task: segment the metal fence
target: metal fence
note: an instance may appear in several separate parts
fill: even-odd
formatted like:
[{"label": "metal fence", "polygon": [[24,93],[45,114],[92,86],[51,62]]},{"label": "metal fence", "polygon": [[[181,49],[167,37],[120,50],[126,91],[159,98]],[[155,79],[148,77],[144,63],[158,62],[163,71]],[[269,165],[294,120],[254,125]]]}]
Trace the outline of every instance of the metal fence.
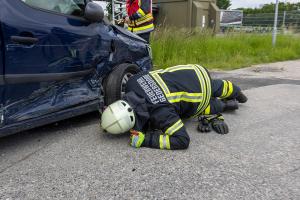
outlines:
[{"label": "metal fence", "polygon": [[92,0],[95,2],[100,5],[101,5],[105,12],[105,14],[108,18],[113,24],[117,23],[118,24],[121,20],[122,22],[123,17],[126,16],[126,0]]},{"label": "metal fence", "polygon": [[111,2],[112,10],[112,14],[111,12],[112,18],[112,22],[115,23],[115,22],[117,23],[121,20],[122,20],[123,17],[126,16],[126,0],[112,0]]},{"label": "metal fence", "polygon": [[[256,32],[259,33],[272,32],[274,27],[274,13],[260,13],[258,14],[243,14],[242,23],[234,25],[226,24],[221,25],[221,30],[223,31],[227,30],[232,31]],[[278,19],[277,30],[280,32],[287,32],[300,33],[300,11],[290,11],[288,12],[282,12],[278,13]]]}]

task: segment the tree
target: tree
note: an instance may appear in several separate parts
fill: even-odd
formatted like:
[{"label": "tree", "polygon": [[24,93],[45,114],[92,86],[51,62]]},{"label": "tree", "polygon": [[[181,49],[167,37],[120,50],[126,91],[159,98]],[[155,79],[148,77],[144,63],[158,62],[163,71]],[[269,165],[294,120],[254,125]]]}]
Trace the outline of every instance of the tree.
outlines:
[{"label": "tree", "polygon": [[231,5],[231,1],[229,0],[217,0],[217,6],[221,9],[228,9]]},{"label": "tree", "polygon": [[[275,9],[275,4],[273,3],[269,3],[271,4],[265,4],[260,8],[238,8],[238,10],[243,10],[243,13],[246,14],[251,14],[268,13],[274,13]],[[279,5],[279,12],[288,11],[297,11],[300,6],[300,3],[286,3],[280,2]]]}]

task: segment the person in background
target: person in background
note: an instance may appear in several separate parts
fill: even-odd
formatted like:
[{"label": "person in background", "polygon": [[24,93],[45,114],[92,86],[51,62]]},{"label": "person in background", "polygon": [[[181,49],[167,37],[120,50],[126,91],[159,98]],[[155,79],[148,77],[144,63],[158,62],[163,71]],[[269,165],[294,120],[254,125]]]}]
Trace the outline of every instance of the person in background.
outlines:
[{"label": "person in background", "polygon": [[138,35],[148,42],[149,43],[150,38],[150,34],[154,29],[153,19],[152,10],[152,0],[126,0],[126,7],[127,15],[125,18],[125,22],[128,26],[128,30]]}]

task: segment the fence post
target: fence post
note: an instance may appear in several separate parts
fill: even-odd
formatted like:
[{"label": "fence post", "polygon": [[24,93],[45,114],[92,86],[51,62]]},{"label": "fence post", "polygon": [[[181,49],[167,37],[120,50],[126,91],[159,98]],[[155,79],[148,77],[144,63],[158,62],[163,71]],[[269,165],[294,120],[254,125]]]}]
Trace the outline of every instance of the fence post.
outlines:
[{"label": "fence post", "polygon": [[276,0],[275,14],[274,21],[274,25],[272,38],[272,42],[273,48],[276,44],[277,28],[278,12],[278,10],[279,0]]},{"label": "fence post", "polygon": [[111,0],[112,8],[112,24],[115,24],[115,1],[113,0]]},{"label": "fence post", "polygon": [[286,15],[286,11],[284,11],[283,20],[283,27],[285,28]]}]

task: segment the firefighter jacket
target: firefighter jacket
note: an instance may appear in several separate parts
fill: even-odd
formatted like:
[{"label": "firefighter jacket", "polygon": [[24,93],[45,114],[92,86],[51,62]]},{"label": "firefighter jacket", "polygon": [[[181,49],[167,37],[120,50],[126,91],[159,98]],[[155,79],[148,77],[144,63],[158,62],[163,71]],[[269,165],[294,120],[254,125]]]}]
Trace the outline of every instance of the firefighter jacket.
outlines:
[{"label": "firefighter jacket", "polygon": [[151,72],[142,72],[134,76],[128,81],[126,89],[126,94],[124,98],[134,109],[136,117],[136,122],[134,130],[146,133],[147,129],[156,130],[161,130],[163,134],[146,134],[144,144],[143,146],[164,149],[185,149],[189,144],[189,137],[181,119],[196,116],[202,113],[209,104],[211,96],[211,80],[209,74],[206,69],[198,65],[180,65],[163,70],[159,70]]},{"label": "firefighter jacket", "polygon": [[139,34],[146,33],[150,32],[154,30],[153,20],[152,9],[152,0],[127,0],[126,5],[126,7],[127,13],[131,21],[131,22],[128,26],[128,30],[134,33]]}]

